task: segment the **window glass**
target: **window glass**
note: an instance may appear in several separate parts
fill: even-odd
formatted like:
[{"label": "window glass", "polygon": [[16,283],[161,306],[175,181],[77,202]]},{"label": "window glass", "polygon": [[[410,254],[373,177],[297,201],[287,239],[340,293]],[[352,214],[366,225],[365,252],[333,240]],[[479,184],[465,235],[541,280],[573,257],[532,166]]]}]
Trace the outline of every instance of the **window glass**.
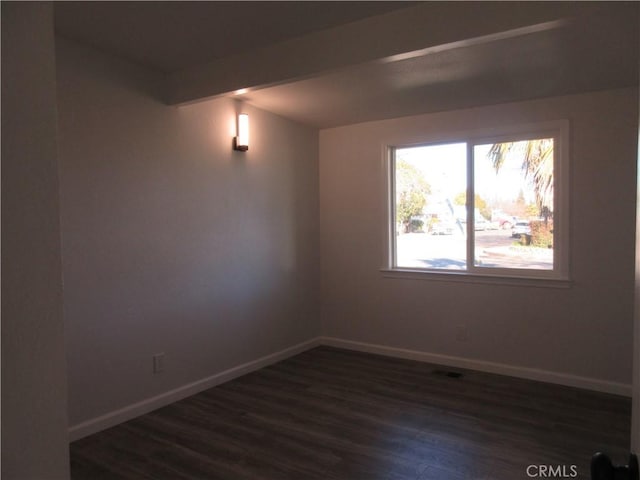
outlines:
[{"label": "window glass", "polygon": [[566,173],[562,175],[563,183],[559,184],[558,165],[566,172],[566,163],[558,163],[558,140],[563,127],[557,127],[558,131],[547,135],[530,134],[501,137],[497,140],[484,138],[462,138],[459,142],[394,148],[392,158],[392,213],[391,230],[392,268],[414,270],[468,272],[480,274],[550,278],[567,278],[567,247],[566,206],[568,195]]},{"label": "window glass", "polygon": [[474,264],[479,267],[532,269],[541,270],[553,270],[554,263],[553,254],[553,151],[554,142],[552,138],[477,145],[473,149],[474,165],[474,212],[475,228],[474,249],[475,253]]},{"label": "window glass", "polygon": [[400,267],[414,267],[418,268],[464,270],[467,266],[466,215],[464,206],[465,200],[457,197],[461,191],[464,197],[467,179],[466,143],[437,145],[406,148],[396,150],[395,174],[396,242],[396,265]]}]

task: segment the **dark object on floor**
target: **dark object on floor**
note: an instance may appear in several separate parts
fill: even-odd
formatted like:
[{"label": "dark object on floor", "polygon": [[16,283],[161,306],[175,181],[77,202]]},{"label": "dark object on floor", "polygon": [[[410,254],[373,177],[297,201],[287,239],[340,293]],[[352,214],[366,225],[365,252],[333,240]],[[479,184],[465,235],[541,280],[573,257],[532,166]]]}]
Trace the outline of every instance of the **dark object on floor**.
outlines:
[{"label": "dark object on floor", "polygon": [[639,475],[638,459],[636,455],[632,454],[631,453],[628,465],[621,465],[617,466],[613,465],[611,459],[604,453],[598,452],[592,457],[591,466],[591,480],[640,480]]}]

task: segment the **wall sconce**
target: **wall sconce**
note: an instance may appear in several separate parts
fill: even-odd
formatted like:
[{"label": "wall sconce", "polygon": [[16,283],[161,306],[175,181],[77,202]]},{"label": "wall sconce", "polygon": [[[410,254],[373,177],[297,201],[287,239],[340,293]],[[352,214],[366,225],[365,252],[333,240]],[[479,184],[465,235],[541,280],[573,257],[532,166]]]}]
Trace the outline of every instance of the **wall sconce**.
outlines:
[{"label": "wall sconce", "polygon": [[239,114],[238,116],[237,135],[234,139],[234,150],[241,151],[247,151],[249,147],[249,119],[248,114]]}]

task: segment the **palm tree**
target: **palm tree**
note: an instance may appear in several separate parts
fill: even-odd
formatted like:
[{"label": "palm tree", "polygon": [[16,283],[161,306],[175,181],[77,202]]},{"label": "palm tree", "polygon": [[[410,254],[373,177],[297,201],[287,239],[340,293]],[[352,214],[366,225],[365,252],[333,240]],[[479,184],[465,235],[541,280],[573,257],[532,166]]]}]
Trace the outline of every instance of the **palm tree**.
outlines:
[{"label": "palm tree", "polygon": [[537,205],[541,215],[546,218],[553,214],[553,192],[554,188],[553,179],[553,160],[554,140],[550,138],[524,141],[500,143],[493,144],[487,155],[492,162],[497,174],[509,154],[519,154],[522,158],[522,169],[526,178],[530,179],[533,186]]}]

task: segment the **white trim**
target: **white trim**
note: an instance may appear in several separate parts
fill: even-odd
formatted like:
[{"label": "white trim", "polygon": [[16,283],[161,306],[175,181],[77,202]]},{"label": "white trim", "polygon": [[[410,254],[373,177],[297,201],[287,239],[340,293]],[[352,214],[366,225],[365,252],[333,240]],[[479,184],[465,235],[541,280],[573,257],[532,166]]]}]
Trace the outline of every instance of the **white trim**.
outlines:
[{"label": "white trim", "polygon": [[632,386],[627,384],[539,369],[509,365],[505,364],[447,355],[424,352],[342,339],[331,337],[320,337],[319,344],[324,345],[399,358],[408,359],[434,364],[467,369],[533,380],[613,394],[631,397],[632,393]]},{"label": "white trim", "polygon": [[319,336],[288,348],[229,369],[197,381],[182,386],[70,427],[68,431],[70,441],[74,441],[132,419],[259,369],[286,359],[315,347],[322,345],[406,359],[515,377],[630,397],[632,393],[632,385],[549,371],[447,355],[431,353],[323,336]]},{"label": "white trim", "polygon": [[542,278],[513,276],[497,274],[490,274],[470,273],[466,271],[444,271],[440,272],[406,268],[400,268],[392,269],[384,268],[380,270],[382,277],[393,279],[400,279],[463,283],[491,284],[513,286],[539,287],[542,288],[571,288],[573,281],[551,278]]},{"label": "white trim", "polygon": [[[568,283],[570,279],[569,251],[570,245],[569,213],[570,183],[569,173],[571,161],[569,147],[570,123],[565,119],[499,126],[472,130],[463,130],[444,133],[440,132],[430,132],[414,133],[408,138],[395,137],[382,142],[385,197],[389,203],[385,209],[385,237],[382,270],[387,272],[411,270],[415,274],[421,272],[425,275],[455,274],[499,277],[505,282],[512,278],[543,280],[552,280]],[[475,251],[475,234],[473,209],[467,208],[466,268],[462,270],[450,270],[435,268],[416,268],[397,265],[397,226],[395,198],[395,173],[396,151],[400,149],[432,146],[457,143],[467,143],[466,161],[467,205],[473,205],[475,196],[474,163],[474,149],[477,145],[525,140],[548,137],[554,138],[554,222],[555,226],[554,241],[553,269],[549,270],[536,269],[487,267],[476,266],[473,260]]]},{"label": "white trim", "polygon": [[168,391],[122,408],[72,426],[68,429],[69,441],[74,441],[129,420],[221,384],[246,374],[265,367],[320,345],[319,336],[310,340],[226,370],[205,378]]}]

